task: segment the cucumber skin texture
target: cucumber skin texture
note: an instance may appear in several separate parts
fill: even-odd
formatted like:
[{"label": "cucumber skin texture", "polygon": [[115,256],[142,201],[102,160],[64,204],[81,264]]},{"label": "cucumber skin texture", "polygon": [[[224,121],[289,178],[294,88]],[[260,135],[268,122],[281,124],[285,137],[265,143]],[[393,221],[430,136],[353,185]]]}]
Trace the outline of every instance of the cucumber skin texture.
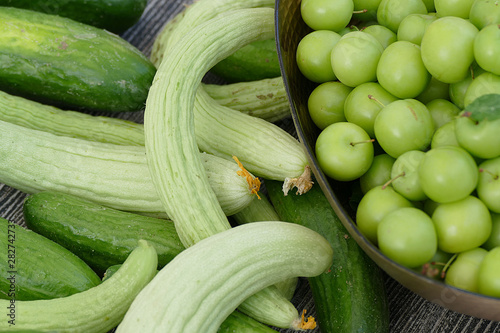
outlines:
[{"label": "cucumber skin texture", "polygon": [[101,275],[111,266],[123,263],[128,256],[136,246],[139,239],[143,239],[156,248],[158,256],[158,269],[162,268],[184,249],[171,221],[120,211],[102,206],[69,194],[48,191],[46,192],[39,192],[27,197],[23,206],[23,211],[26,223],[29,228],[61,245],[77,255]]},{"label": "cucumber skin texture", "polygon": [[87,290],[100,284],[100,278],[86,263],[65,248],[41,235],[0,218],[0,245],[2,249],[3,256],[6,260],[2,260],[0,267],[1,276],[5,278],[0,279],[0,299],[11,299],[13,295],[9,295],[11,282],[7,279],[11,274],[12,269],[7,260],[8,248],[15,251],[15,300],[22,300],[51,299],[67,296]]},{"label": "cucumber skin texture", "polygon": [[77,22],[66,18],[28,10],[8,7],[0,7],[0,73],[0,89],[8,93],[65,109],[113,112],[138,111],[143,110],[149,89],[156,71],[154,65],[137,49],[120,37],[107,31]]},{"label": "cucumber skin texture", "polygon": [[321,332],[326,333],[341,332],[346,333],[363,332],[378,333],[389,332],[389,311],[384,282],[384,276],[380,268],[366,255],[353,238],[351,238],[339,219],[318,185],[312,187],[307,193],[300,195],[293,193],[284,196],[282,190],[282,183],[266,180],[265,185],[275,209],[282,220],[299,224],[314,230],[324,236],[331,244],[335,254],[335,258],[329,272],[309,279],[316,310],[318,322]]},{"label": "cucumber skin texture", "polygon": [[244,82],[272,78],[281,76],[281,74],[277,52],[275,39],[266,39],[268,40],[257,41],[246,45],[211,68],[210,72],[231,83],[238,82]]},{"label": "cucumber skin texture", "polygon": [[6,6],[27,9],[41,12],[49,14],[54,14],[72,19],[76,21],[104,29],[119,34],[131,27],[138,21],[144,11],[147,4],[147,0],[0,0],[0,6]]}]

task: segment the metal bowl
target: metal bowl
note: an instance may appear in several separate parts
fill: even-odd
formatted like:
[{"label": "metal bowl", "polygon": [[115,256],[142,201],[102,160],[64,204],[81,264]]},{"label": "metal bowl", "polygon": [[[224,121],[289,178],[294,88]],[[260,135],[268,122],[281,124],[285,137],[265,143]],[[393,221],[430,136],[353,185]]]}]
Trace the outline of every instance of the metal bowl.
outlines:
[{"label": "metal bowl", "polygon": [[432,302],[454,311],[467,315],[488,320],[500,321],[500,299],[469,292],[452,287],[402,266],[391,260],[381,253],[378,248],[366,239],[357,228],[354,220],[355,212],[350,203],[354,194],[351,184],[333,181],[325,176],[319,167],[315,155],[314,148],[316,139],[320,132],[309,116],[307,106],[307,98],[316,85],[305,78],[300,72],[296,64],[296,50],[298,43],[304,35],[312,31],[303,21],[300,14],[300,0],[276,0],[275,9],[276,38],[282,75],[290,103],[293,120],[299,140],[303,145],[309,158],[311,167],[316,181],[322,189],[333,208],[351,235],[372,260],[390,276],[402,285],[415,293]]}]

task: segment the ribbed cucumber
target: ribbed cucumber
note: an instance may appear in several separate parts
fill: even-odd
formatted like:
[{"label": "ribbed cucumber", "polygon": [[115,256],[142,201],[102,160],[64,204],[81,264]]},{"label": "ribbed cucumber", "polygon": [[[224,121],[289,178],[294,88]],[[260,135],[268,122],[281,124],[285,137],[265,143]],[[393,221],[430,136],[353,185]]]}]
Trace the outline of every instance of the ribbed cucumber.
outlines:
[{"label": "ribbed cucumber", "polygon": [[363,251],[349,234],[339,219],[319,186],[315,186],[307,193],[300,195],[292,193],[287,196],[283,196],[281,182],[271,181],[264,181],[270,198],[279,216],[284,220],[302,225],[316,231],[325,237],[331,245],[335,254],[335,259],[328,272],[309,279],[320,329],[324,333],[340,332],[345,333],[364,332],[381,333],[389,331],[389,320],[388,303],[384,285],[384,276],[381,270]]},{"label": "ribbed cucumber", "polygon": [[[221,324],[236,308],[242,301],[265,287],[294,276],[312,276],[319,275],[329,267],[333,258],[332,248],[322,236],[308,228],[292,223],[273,221],[246,224],[229,229],[202,240],[185,250],[160,271],[135,299],[121,324],[117,328],[117,333],[157,332],[182,333],[216,333]],[[302,328],[299,317],[294,329]]]},{"label": "ribbed cucumber", "polygon": [[0,90],[64,108],[115,112],[143,110],[149,88],[155,73],[155,67],[140,51],[118,36],[107,31],[62,17],[29,10],[9,7],[0,7]]},{"label": "ribbed cucumber", "polygon": [[[69,193],[112,208],[151,215],[164,217],[165,213],[152,181],[147,164],[144,147],[108,144],[55,135],[0,121],[0,173],[0,182],[29,194],[49,190]],[[199,153],[202,164],[224,212],[230,215],[245,207],[255,196],[249,189],[247,180],[236,173],[241,169],[234,161],[230,161],[203,153]]]},{"label": "ribbed cucumber", "polygon": [[144,11],[148,0],[0,0],[0,6],[8,6],[33,10],[43,12],[49,14],[55,14],[104,29],[118,34],[123,32],[137,22]]},{"label": "ribbed cucumber", "polygon": [[139,239],[143,239],[155,247],[158,255],[158,268],[163,267],[184,249],[171,221],[144,216],[112,209],[77,197],[72,195],[59,192],[39,192],[27,197],[23,206],[25,222],[30,229],[56,242],[76,254],[97,272],[101,274],[112,265],[122,264],[136,246]]},{"label": "ribbed cucumber", "polygon": [[210,72],[225,80],[227,82],[244,82],[272,78],[276,77],[281,75],[275,39],[269,39],[261,41],[257,41],[245,46],[226,58],[222,60],[210,69]]},{"label": "ribbed cucumber", "polygon": [[45,237],[0,217],[0,254],[4,259],[0,261],[0,298],[6,299],[23,300],[48,299],[63,297],[87,290],[100,284],[100,278],[87,264],[74,254],[58,244]]}]

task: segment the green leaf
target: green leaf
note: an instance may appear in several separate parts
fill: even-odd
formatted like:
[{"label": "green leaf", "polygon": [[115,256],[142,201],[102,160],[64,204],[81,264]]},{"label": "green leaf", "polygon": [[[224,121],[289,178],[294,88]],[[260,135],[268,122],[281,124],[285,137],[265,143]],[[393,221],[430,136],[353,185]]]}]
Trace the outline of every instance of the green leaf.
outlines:
[{"label": "green leaf", "polygon": [[477,122],[485,120],[495,120],[500,119],[500,94],[487,94],[476,98],[473,102],[466,106],[464,111],[462,115],[468,117]]}]

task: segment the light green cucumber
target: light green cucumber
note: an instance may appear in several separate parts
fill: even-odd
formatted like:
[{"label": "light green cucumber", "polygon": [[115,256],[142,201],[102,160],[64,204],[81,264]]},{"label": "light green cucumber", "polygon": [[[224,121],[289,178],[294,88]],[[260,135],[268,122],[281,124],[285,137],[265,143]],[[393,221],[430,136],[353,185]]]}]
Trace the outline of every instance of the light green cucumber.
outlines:
[{"label": "light green cucumber", "polygon": [[[321,274],[332,262],[333,252],[327,241],[317,233],[307,228],[292,223],[272,221],[241,225],[214,235],[199,242],[184,251],[160,271],[151,282],[136,298],[118,328],[117,333],[155,332],[184,333],[202,332],[207,333],[216,332],[222,323],[236,308],[245,299],[265,287],[294,276],[315,276]],[[300,318],[295,325],[296,330],[302,327]]]},{"label": "light green cucumber", "polygon": [[[260,194],[259,198],[254,200],[239,212],[230,217],[239,225],[249,223],[265,221],[282,221],[269,200],[264,194]],[[291,300],[297,288],[298,278],[294,277],[295,278],[288,279],[275,284],[280,293],[289,300]],[[257,303],[256,306],[260,306]]]},{"label": "light green cucumber", "polygon": [[309,162],[304,150],[299,141],[286,131],[274,124],[259,118],[246,115],[221,105],[214,101],[201,87],[197,92],[194,107],[195,136],[198,147],[205,152],[228,159],[233,155],[237,156],[241,163],[251,172],[257,176],[269,179],[285,181],[285,179],[298,178],[304,173]]},{"label": "light green cucumber", "polygon": [[109,266],[123,263],[132,250],[136,247],[138,239],[144,239],[154,246],[158,255],[158,268],[163,267],[184,249],[175,230],[173,223],[167,220],[154,218],[117,210],[65,193],[50,191],[43,191],[28,196],[23,205],[23,214],[26,225],[32,230],[56,242],[77,255],[98,273],[102,275]]},{"label": "light green cucumber", "polygon": [[87,290],[100,284],[100,278],[81,258],[55,242],[33,231],[2,218],[0,218],[0,254],[4,259],[0,261],[0,298],[5,299],[25,300],[48,299],[63,297]]},{"label": "light green cucumber", "polygon": [[[48,300],[18,301],[13,303],[8,300],[0,300],[0,306],[4,309],[9,309],[9,306],[13,306],[14,310],[8,312],[14,316],[0,321],[0,330],[8,329],[12,331],[28,329],[46,331],[55,331],[61,333],[103,333],[107,332],[119,324],[134,299],[138,294],[151,280],[156,273],[157,257],[155,249],[145,241],[140,240],[137,247],[129,256],[117,272],[110,278],[97,286],[82,292],[65,297]],[[16,326],[11,326],[12,322]]]},{"label": "light green cucumber", "polygon": [[[214,63],[249,42],[272,37],[274,30],[273,8],[254,8],[230,11],[223,17],[213,19],[196,27],[173,47],[159,67],[146,104],[145,123],[146,150],[150,172],[158,194],[162,200],[165,210],[175,224],[177,232],[184,245],[188,248],[201,240],[231,228],[228,220],[217,201],[199,157],[198,145],[194,131],[194,104],[198,87],[204,75]],[[272,322],[274,315],[269,312],[267,322]],[[277,302],[290,302],[284,298],[273,300]]]},{"label": "light green cucumber", "polygon": [[[29,194],[48,190],[68,193],[93,202],[116,209],[162,217],[166,215],[162,204],[153,184],[146,160],[145,148],[138,146],[123,146],[106,143],[101,143],[61,136],[26,128],[6,122],[0,121],[0,173],[0,182]],[[240,169],[236,163],[204,153],[198,153],[205,172],[209,175],[209,183],[219,195],[224,212],[230,215],[245,207],[255,196],[249,189],[246,179],[236,174]]]},{"label": "light green cucumber", "polygon": [[203,83],[204,90],[219,104],[247,114],[256,117],[264,119],[270,122],[275,122],[291,116],[290,107],[284,86],[282,77],[279,76],[274,78],[228,84],[224,85]]}]

